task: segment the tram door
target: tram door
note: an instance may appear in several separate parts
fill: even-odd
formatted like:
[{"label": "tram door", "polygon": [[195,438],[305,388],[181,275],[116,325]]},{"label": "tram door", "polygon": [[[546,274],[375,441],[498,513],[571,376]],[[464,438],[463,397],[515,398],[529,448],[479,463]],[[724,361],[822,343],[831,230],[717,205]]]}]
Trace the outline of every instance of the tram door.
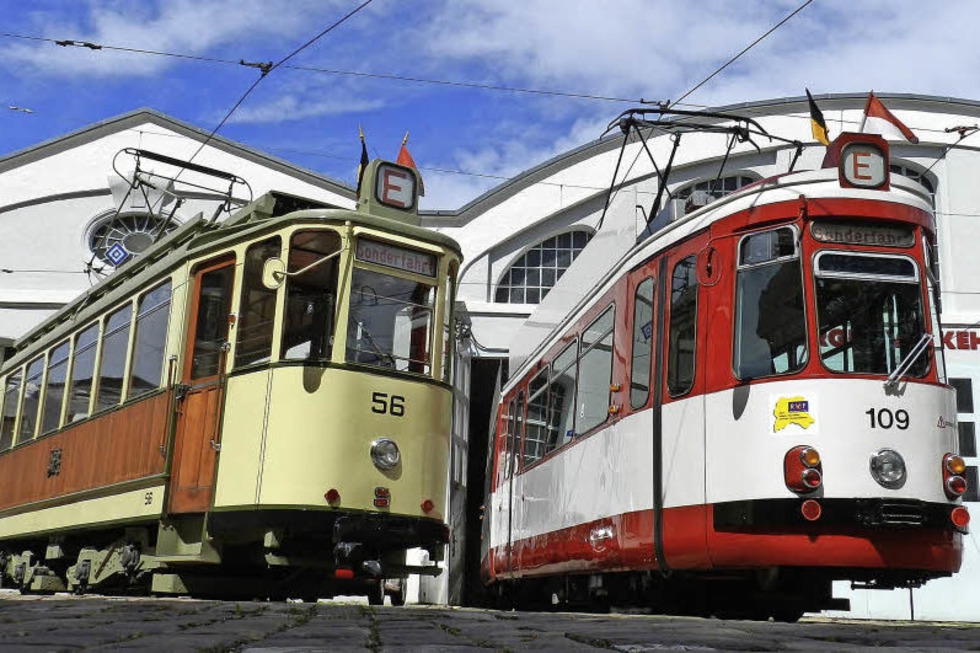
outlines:
[{"label": "tram door", "polygon": [[205,264],[194,273],[192,280],[192,298],[188,321],[188,335],[183,372],[176,405],[176,430],[169,499],[169,513],[204,513],[211,505],[220,435],[219,427],[223,381],[223,369],[227,351],[229,319],[235,265],[233,259],[225,258]]}]

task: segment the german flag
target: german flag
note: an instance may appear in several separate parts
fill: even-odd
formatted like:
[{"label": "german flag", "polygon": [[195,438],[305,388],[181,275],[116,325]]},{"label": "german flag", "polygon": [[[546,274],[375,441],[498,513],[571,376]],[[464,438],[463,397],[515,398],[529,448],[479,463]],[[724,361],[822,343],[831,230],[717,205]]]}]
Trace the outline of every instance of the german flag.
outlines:
[{"label": "german flag", "polygon": [[826,124],[823,115],[813,98],[808,89],[805,89],[808,100],[809,106],[811,126],[811,131],[814,138],[819,142],[825,145],[829,145],[829,136]]},{"label": "german flag", "polygon": [[369,158],[366,146],[365,137],[360,125],[358,126],[359,136],[362,148],[357,174],[356,194],[359,198],[364,171],[369,163]]}]

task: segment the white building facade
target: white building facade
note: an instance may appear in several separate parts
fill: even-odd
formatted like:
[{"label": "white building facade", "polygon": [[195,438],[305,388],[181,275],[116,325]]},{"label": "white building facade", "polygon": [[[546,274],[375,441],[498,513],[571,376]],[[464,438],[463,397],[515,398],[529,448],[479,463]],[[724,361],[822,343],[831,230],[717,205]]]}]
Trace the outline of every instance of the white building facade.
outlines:
[{"label": "white building facade", "polygon": [[[459,241],[465,257],[457,299],[464,336],[456,362],[457,395],[451,476],[453,535],[447,562],[449,573],[420,587],[421,601],[463,603],[478,595],[479,526],[490,415],[498,379],[505,377],[509,362],[527,352],[561,312],[634,243],[653,211],[658,179],[639,142],[628,144],[613,192],[609,191],[622,137],[616,133],[534,167],[456,211],[426,212],[423,223]],[[152,111],[138,111],[0,159],[0,333],[0,345],[10,345],[14,339],[87,287],[106,232],[103,228],[111,216],[168,215],[167,194],[143,200],[151,209],[121,195],[111,161],[124,148],[142,149],[186,159],[205,142],[207,133]],[[939,241],[947,368],[959,395],[960,450],[971,469],[969,507],[978,516],[976,423],[980,418],[980,261],[975,252],[980,242],[980,102],[932,97],[880,94],[880,99],[920,138],[919,144],[891,140],[893,172],[918,179],[934,192]],[[719,194],[791,169],[819,168],[825,148],[812,139],[806,98],[791,98],[726,107],[720,110],[754,118],[768,133],[804,144],[798,155],[796,146],[760,136],[726,154],[726,135],[687,134],[675,158],[669,186],[672,195],[708,198],[709,185]],[[947,619],[980,621],[980,538],[973,532],[965,538],[962,572],[911,591],[875,592],[834,588],[838,596],[850,596],[855,617],[908,618]],[[223,139],[214,138],[193,161],[247,180],[254,197],[273,189],[352,207],[353,189]],[[857,131],[863,114],[865,95],[817,96],[832,138],[843,131]],[[200,211],[210,214],[223,200],[221,193],[203,190],[179,208],[174,219],[185,220]],[[653,136],[647,143],[662,168],[671,144],[666,136]],[[249,199],[243,187],[233,191],[236,204]],[[141,228],[135,223],[114,225],[135,233]]]}]

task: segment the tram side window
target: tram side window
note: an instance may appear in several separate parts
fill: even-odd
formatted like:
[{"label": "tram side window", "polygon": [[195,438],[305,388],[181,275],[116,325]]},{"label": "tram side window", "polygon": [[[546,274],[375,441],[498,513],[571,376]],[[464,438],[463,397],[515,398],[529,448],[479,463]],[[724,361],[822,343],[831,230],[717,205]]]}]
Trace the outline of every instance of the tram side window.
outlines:
[{"label": "tram side window", "polygon": [[739,242],[735,310],[735,334],[733,352],[733,366],[736,377],[744,380],[799,371],[807,361],[806,330],[801,263],[797,246],[796,231],[788,226],[746,236]]},{"label": "tram side window", "polygon": [[43,354],[27,364],[24,386],[24,394],[21,407],[21,420],[17,440],[18,444],[32,439],[36,428],[40,405],[42,390],[41,384],[45,365]]},{"label": "tram side window", "polygon": [[549,430],[547,446],[547,452],[553,451],[571,440],[575,433],[575,396],[576,380],[577,340],[563,350],[555,359],[552,364],[550,389]]},{"label": "tram side window", "polygon": [[134,354],[130,376],[129,398],[137,397],[152,391],[160,386],[164,360],[171,299],[171,283],[170,280],[141,296],[138,302],[136,324]]},{"label": "tram side window", "polygon": [[8,375],[5,383],[2,410],[2,424],[0,424],[0,451],[5,451],[13,445],[15,425],[21,386],[21,370]]},{"label": "tram side window", "polygon": [[512,469],[514,465],[513,460],[514,442],[516,435],[516,401],[512,400],[509,404],[506,420],[506,431],[505,440],[502,444],[503,463],[498,474],[500,480],[509,479],[512,473]]},{"label": "tram side window", "polygon": [[695,269],[695,256],[690,256],[681,260],[674,266],[671,278],[671,290],[668,341],[667,384],[668,391],[671,396],[681,395],[689,391],[693,385],[695,366],[695,358],[697,303],[698,286]]},{"label": "tram side window", "polygon": [[614,306],[610,306],[597,318],[583,330],[581,337],[581,352],[579,366],[580,371],[577,387],[577,400],[578,412],[576,422],[577,433],[585,433],[605,421],[609,413],[609,400],[613,355]]},{"label": "tram side window", "polygon": [[99,324],[94,324],[77,334],[75,341],[66,423],[71,423],[88,417],[94,372],[96,352],[96,347],[98,340]]},{"label": "tram side window", "polygon": [[637,287],[634,298],[632,352],[630,394],[631,406],[635,409],[645,405],[649,396],[650,384],[653,323],[653,307],[654,279],[647,277]]},{"label": "tram side window", "polygon": [[67,340],[54,348],[51,352],[49,359],[47,376],[45,383],[44,402],[42,410],[42,417],[41,434],[47,434],[59,428],[63,402],[68,361],[70,349],[69,343]]},{"label": "tram side window", "polygon": [[525,392],[521,391],[518,396],[516,418],[516,424],[512,442],[513,444],[513,463],[512,474],[516,475],[521,467],[522,445],[523,447],[522,435],[524,431],[524,417],[526,406]]},{"label": "tram side window", "polygon": [[[825,251],[818,254],[815,260],[816,302],[820,358],[830,371],[881,374],[889,374],[902,364],[926,333],[924,311],[917,265],[907,257]],[[908,375],[921,376],[928,370],[930,358],[924,350],[915,359],[908,370]]]},{"label": "tram side window", "polygon": [[122,396],[122,392],[132,312],[132,305],[128,304],[113,313],[108,317],[102,339],[102,352],[97,393],[96,412],[118,405]]},{"label": "tram side window", "polygon": [[234,265],[224,265],[200,274],[199,294],[191,367],[191,379],[201,379],[217,375],[221,370],[224,350],[228,334],[228,317],[230,309],[234,270]]},{"label": "tram side window", "polygon": [[265,263],[268,259],[281,256],[281,239],[277,236],[252,245],[246,251],[243,268],[243,280],[239,313],[235,359],[234,363],[235,367],[256,363],[267,362],[271,359],[275,321],[277,290],[268,288],[263,282],[262,276]]},{"label": "tram side window", "polygon": [[445,297],[443,335],[443,381],[452,382],[452,359],[454,352],[453,347],[455,340],[454,317],[453,312],[456,288],[455,282],[457,273],[457,266],[453,261],[448,273],[443,293]]},{"label": "tram side window", "polygon": [[528,390],[528,396],[527,415],[525,423],[525,438],[523,452],[523,461],[525,466],[529,465],[542,458],[545,453],[548,439],[549,428],[548,419],[548,369],[544,369],[531,380]]},{"label": "tram side window", "polygon": [[288,278],[286,284],[285,316],[281,346],[283,359],[300,360],[324,360],[330,358],[332,349],[336,304],[337,282],[337,258],[326,260],[324,258],[340,251],[340,236],[334,231],[317,230],[296,232],[291,238],[289,254],[288,271],[292,273],[302,272]]}]

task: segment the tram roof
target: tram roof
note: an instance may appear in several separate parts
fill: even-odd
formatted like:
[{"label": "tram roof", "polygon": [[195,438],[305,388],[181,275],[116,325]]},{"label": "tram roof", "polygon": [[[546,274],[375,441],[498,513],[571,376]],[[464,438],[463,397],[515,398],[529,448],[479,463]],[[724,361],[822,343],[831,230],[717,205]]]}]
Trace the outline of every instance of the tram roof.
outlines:
[{"label": "tram roof", "polygon": [[381,229],[403,236],[440,245],[461,255],[461,248],[454,239],[430,229],[360,211],[330,207],[318,201],[271,190],[219,223],[209,221],[199,214],[162,238],[139,256],[124,263],[110,276],[92,287],[15,341],[16,354],[3,363],[2,369],[18,366],[37,351],[29,345],[58,340],[120,301],[189,260],[238,241],[247,240],[292,224],[351,224]]},{"label": "tram roof", "polygon": [[[709,228],[713,223],[732,215],[760,206],[786,202],[798,202],[801,196],[811,201],[834,198],[889,202],[908,205],[932,213],[928,191],[919,183],[898,175],[891,176],[891,193],[882,196],[882,191],[841,187],[837,167],[789,173],[763,180],[737,190],[667,224],[648,235],[639,237],[636,243],[614,261],[604,274],[563,310],[558,306],[551,307],[553,312],[560,313],[561,317],[524,359],[511,358],[512,375],[503,389],[508,390],[528,372],[530,365],[536,362],[557,340],[558,335],[564,333],[622,274],[657,253],[697,233]],[[545,319],[535,313],[535,321],[545,323]]]}]

